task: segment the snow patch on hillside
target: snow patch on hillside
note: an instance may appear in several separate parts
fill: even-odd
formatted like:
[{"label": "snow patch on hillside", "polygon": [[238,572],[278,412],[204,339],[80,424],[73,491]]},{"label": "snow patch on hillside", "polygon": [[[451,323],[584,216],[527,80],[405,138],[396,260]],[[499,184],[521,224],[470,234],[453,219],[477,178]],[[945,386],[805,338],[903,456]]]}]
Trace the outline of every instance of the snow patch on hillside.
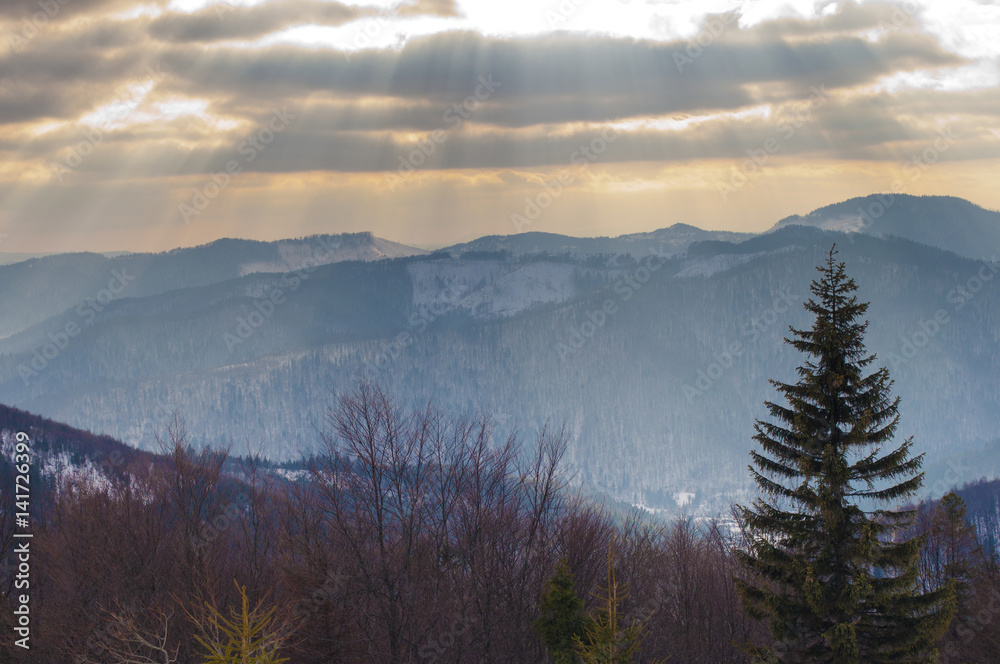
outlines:
[{"label": "snow patch on hillside", "polygon": [[686,265],[684,269],[677,273],[676,277],[705,277],[727,271],[757,258],[776,255],[796,250],[792,247],[784,247],[778,250],[745,254],[723,254],[701,259],[694,259]]},{"label": "snow patch on hillside", "polygon": [[641,503],[632,503],[632,506],[637,509],[645,512],[649,514],[654,515],[668,512],[666,509],[660,508],[654,508],[646,505],[640,502]]},{"label": "snow patch on hillside", "polygon": [[745,263],[762,254],[724,254],[702,259],[697,259],[688,265],[675,276],[682,278],[691,277],[706,277],[723,272]]},{"label": "snow patch on hillside", "polygon": [[691,492],[686,492],[682,491],[674,493],[673,498],[678,507],[682,508],[693,503],[697,493]]},{"label": "snow patch on hillside", "polygon": [[416,311],[423,315],[437,315],[450,310],[463,310],[478,318],[504,317],[513,315],[537,305],[564,302],[578,295],[577,280],[584,270],[572,264],[537,262],[525,264],[509,263],[496,260],[479,261],[419,262],[408,266],[413,286],[413,304]]},{"label": "snow patch on hillside", "polygon": [[300,270],[320,265],[348,261],[374,261],[428,253],[424,250],[418,249],[376,238],[362,242],[354,241],[342,245],[339,240],[333,239],[327,245],[319,240],[305,241],[288,241],[277,244],[279,260],[250,262],[240,266],[240,276],[255,273],[282,273]]},{"label": "snow patch on hillside", "polygon": [[865,221],[861,215],[849,215],[830,219],[824,220],[818,224],[819,228],[829,231],[837,231],[847,233],[861,232],[865,227]]},{"label": "snow patch on hillside", "polygon": [[298,482],[308,478],[310,475],[309,471],[301,469],[296,470],[292,470],[281,468],[275,468],[273,474],[289,482]]},{"label": "snow patch on hillside", "polygon": [[[71,480],[75,483],[85,483],[96,488],[106,489],[110,487],[110,483],[102,469],[89,458],[84,457],[80,463],[75,463],[71,454],[66,451],[57,453],[41,452],[33,448],[29,453],[30,459],[29,463],[33,470],[37,470],[41,476],[55,478],[55,486],[63,486],[65,482]],[[13,465],[15,461],[16,432],[5,430],[0,433],[0,454]]]}]

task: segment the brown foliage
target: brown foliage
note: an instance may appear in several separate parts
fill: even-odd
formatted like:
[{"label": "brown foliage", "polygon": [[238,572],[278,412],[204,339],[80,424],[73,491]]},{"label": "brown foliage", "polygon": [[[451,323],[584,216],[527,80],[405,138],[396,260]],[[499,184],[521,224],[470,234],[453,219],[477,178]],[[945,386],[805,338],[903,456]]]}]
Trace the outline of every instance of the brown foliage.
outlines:
[{"label": "brown foliage", "polygon": [[[253,455],[236,461],[223,452],[191,449],[180,421],[171,422],[164,437],[164,460],[122,456],[112,474],[68,480],[52,491],[34,539],[33,646],[29,659],[0,643],[2,661],[30,661],[41,664],[139,662],[201,664],[193,635],[198,634],[197,606],[233,607],[243,600],[234,588],[246,588],[249,603],[296,627],[281,653],[296,664],[362,663],[395,664],[539,662],[546,658],[541,640],[532,628],[544,582],[564,558],[589,611],[597,610],[595,594],[607,581],[607,546],[615,537],[614,577],[631,592],[620,600],[620,622],[647,625],[634,662],[667,661],[678,664],[737,664],[747,661],[735,644],[765,640],[766,629],[743,612],[732,579],[742,574],[728,528],[685,518],[669,524],[603,509],[573,494],[559,465],[565,446],[561,430],[544,430],[529,445],[512,435],[501,438],[490,418],[454,419],[431,407],[409,412],[374,385],[362,384],[331,408],[321,452],[298,479],[284,479]],[[994,562],[977,565],[966,622],[952,631],[962,662],[996,662],[996,620],[1000,620],[1000,575]],[[6,509],[0,520],[0,548],[10,539]]]}]

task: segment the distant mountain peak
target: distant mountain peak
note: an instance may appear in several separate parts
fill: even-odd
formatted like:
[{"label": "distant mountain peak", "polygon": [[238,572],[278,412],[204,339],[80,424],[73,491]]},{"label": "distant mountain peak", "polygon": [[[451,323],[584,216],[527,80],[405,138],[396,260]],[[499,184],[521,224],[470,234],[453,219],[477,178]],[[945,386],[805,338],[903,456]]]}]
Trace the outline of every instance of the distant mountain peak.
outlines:
[{"label": "distant mountain peak", "polygon": [[647,255],[654,250],[660,254],[681,254],[694,242],[712,240],[732,241],[736,242],[753,237],[750,233],[705,230],[685,223],[675,223],[670,226],[650,231],[611,236],[579,237],[536,231],[517,234],[485,236],[472,241],[446,247],[442,251],[454,254],[470,252],[488,252],[507,251],[515,255],[548,253],[553,255],[568,254],[578,257],[603,254],[618,254]]},{"label": "distant mountain peak", "polygon": [[140,297],[181,289],[220,283],[254,273],[284,273],[336,262],[353,261],[373,261],[428,254],[425,250],[379,238],[369,231],[267,241],[232,238],[222,238],[206,244],[156,253],[133,253],[110,257],[95,253],[58,254],[0,266],[0,339],[11,336],[54,315],[58,315],[100,295],[115,273],[128,275],[127,286],[118,293],[120,298]]},{"label": "distant mountain peak", "polygon": [[972,258],[990,257],[1000,252],[1000,212],[985,209],[965,199],[949,196],[878,193],[820,207],[805,215],[792,215],[781,219],[770,231],[794,225],[807,226],[825,230],[853,233],[860,232],[882,237],[896,236]]}]

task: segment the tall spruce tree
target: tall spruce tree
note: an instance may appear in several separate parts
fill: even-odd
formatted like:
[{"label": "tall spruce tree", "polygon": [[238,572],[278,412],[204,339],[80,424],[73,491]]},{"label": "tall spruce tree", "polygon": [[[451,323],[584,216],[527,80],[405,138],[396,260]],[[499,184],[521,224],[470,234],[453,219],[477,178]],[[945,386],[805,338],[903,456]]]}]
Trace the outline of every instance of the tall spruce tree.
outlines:
[{"label": "tall spruce tree", "polygon": [[811,286],[812,297],[803,306],[816,317],[811,330],[790,329],[792,338],[785,341],[809,357],[797,370],[799,381],[793,384],[770,381],[789,405],[765,402],[773,423],[757,420],[754,438],[762,449],[752,451],[750,470],[762,495],[749,507],[737,507],[747,530],[748,546],[739,554],[749,569],[751,581],[737,581],[747,611],[768,621],[777,645],[747,645],[747,650],[758,662],[857,664],[936,662],[935,643],[947,628],[954,611],[948,589],[921,594],[916,587],[921,539],[901,537],[900,532],[913,518],[913,511],[892,511],[921,487],[923,455],[911,456],[912,438],[894,445],[899,399],[890,395],[892,382],[885,367],[866,373],[876,356],[867,353],[862,339],[869,323],[862,320],[869,304],[857,301],[855,281],[848,277],[834,247]]}]

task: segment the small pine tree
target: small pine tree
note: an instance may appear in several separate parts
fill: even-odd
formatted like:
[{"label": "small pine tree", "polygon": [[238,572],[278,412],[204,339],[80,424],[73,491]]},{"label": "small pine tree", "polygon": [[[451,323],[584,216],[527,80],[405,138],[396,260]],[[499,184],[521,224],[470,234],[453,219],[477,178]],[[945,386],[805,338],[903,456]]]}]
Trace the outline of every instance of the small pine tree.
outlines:
[{"label": "small pine tree", "polygon": [[540,617],[534,622],[534,628],[541,636],[552,659],[555,664],[572,664],[577,661],[575,649],[575,640],[583,636],[587,627],[588,619],[584,610],[584,603],[574,590],[575,578],[564,559],[557,564],[553,577],[546,582],[540,601],[539,608]]},{"label": "small pine tree", "polygon": [[230,617],[225,617],[207,601],[204,605],[205,612],[199,616],[188,614],[201,633],[195,636],[195,641],[205,649],[201,664],[280,664],[289,660],[279,655],[279,649],[287,637],[277,619],[276,608],[265,610],[261,601],[251,608],[245,587],[237,586],[241,599],[241,610],[230,609]]},{"label": "small pine tree", "polygon": [[588,622],[583,637],[578,636],[574,638],[576,650],[584,664],[630,664],[642,643],[646,626],[644,622],[633,621],[627,625],[621,624],[620,605],[628,596],[627,588],[619,586],[615,570],[614,536],[609,545],[607,585],[599,598],[602,604]]},{"label": "small pine tree", "polygon": [[811,330],[789,328],[793,338],[785,341],[809,357],[798,369],[799,382],[792,384],[770,381],[789,404],[765,403],[774,423],[757,421],[755,438],[762,451],[752,451],[751,473],[759,489],[769,500],[758,498],[751,507],[738,507],[747,531],[748,548],[738,554],[757,580],[736,582],[749,613],[767,620],[778,646],[746,646],[757,662],[859,664],[905,664],[935,662],[935,642],[947,628],[953,614],[948,589],[921,594],[916,587],[921,538],[901,539],[897,533],[912,520],[914,512],[863,507],[896,504],[912,496],[922,484],[922,455],[911,456],[912,440],[891,444],[898,422],[898,398],[891,397],[889,370],[882,368],[864,375],[876,357],[867,353],[862,339],[869,323],[860,321],[869,304],[857,301],[855,281],[846,275],[844,262],[837,262],[834,247],[811,286],[812,297],[804,305],[816,318]]}]

